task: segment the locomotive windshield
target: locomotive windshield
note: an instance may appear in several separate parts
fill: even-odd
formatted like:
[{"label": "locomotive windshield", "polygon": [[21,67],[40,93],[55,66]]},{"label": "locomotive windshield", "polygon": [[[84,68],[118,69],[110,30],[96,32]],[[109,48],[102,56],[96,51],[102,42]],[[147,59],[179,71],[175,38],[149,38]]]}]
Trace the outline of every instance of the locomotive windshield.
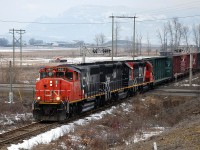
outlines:
[{"label": "locomotive windshield", "polygon": [[73,80],[73,71],[67,70],[69,69],[58,67],[60,68],[47,68],[40,70],[40,79],[47,78],[63,78],[68,80],[71,81]]},{"label": "locomotive windshield", "polygon": [[40,73],[40,77],[41,79],[44,78],[49,78],[50,76],[50,78],[54,77],[54,72],[46,72],[44,71]]},{"label": "locomotive windshield", "polygon": [[66,74],[65,75],[68,80],[73,80],[73,73],[71,72],[66,72]]},{"label": "locomotive windshield", "polygon": [[65,73],[63,72],[56,72],[56,77],[64,77]]},{"label": "locomotive windshield", "polygon": [[46,72],[42,72],[41,71],[40,76],[41,79],[46,77],[47,75],[47,73]]}]

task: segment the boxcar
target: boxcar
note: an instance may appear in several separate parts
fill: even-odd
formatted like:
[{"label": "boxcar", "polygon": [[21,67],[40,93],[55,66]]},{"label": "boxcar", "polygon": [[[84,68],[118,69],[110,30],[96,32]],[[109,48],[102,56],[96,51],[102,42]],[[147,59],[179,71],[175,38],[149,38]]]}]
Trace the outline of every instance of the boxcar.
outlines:
[{"label": "boxcar", "polygon": [[193,71],[196,71],[198,66],[198,62],[196,61],[198,61],[197,57],[197,53],[194,53],[193,56],[193,62],[192,60],[193,67]]},{"label": "boxcar", "polygon": [[172,57],[173,61],[173,76],[176,77],[180,77],[188,74],[189,73],[189,69],[190,55],[188,54],[183,54],[179,55],[175,55]]},{"label": "boxcar", "polygon": [[200,53],[197,53],[197,69],[200,69]]}]

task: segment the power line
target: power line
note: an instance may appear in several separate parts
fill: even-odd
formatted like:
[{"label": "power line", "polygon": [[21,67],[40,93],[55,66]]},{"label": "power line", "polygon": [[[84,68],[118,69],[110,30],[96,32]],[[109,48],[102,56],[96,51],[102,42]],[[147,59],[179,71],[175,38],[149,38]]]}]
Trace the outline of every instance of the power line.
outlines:
[{"label": "power line", "polygon": [[156,9],[143,11],[136,12],[140,14],[143,13],[156,13],[168,11],[169,13],[169,11],[172,12],[169,10],[174,10],[172,9],[176,10],[185,9],[183,8],[187,9],[197,7],[198,9],[198,6],[200,3],[199,1],[195,1],[191,2],[188,2],[175,5],[171,7],[167,7],[161,8],[154,10]]},{"label": "power line", "polygon": [[67,23],[63,22],[57,22],[59,23],[54,22],[52,23],[44,22],[33,22],[19,21],[4,20],[0,20],[0,22],[10,23],[14,23],[27,24],[27,23],[34,24],[73,24],[71,25],[76,24],[106,24],[106,22],[96,22],[92,23],[88,22],[67,22],[69,23],[65,22]]},{"label": "power line", "polygon": [[[11,23],[18,23],[22,24],[26,23],[41,24],[41,25],[43,24],[47,24],[52,25],[50,24],[55,25],[60,25],[64,24],[62,25],[68,25],[66,24],[71,25],[83,25],[98,24],[109,24],[113,22],[92,22],[94,23],[86,22],[61,22],[57,23],[53,22],[52,23],[44,22],[32,22],[16,21],[12,21],[0,20],[0,22]],[[200,15],[192,15],[188,16],[182,16],[178,17],[178,16],[176,17],[166,18],[160,19],[156,19],[146,20],[136,21],[139,22],[152,21],[165,20],[169,20],[175,18],[187,18],[200,17]],[[121,23],[131,23],[129,22],[118,22]],[[140,16],[139,14],[138,16]],[[140,18],[142,18],[141,16]]]},{"label": "power line", "polygon": [[[19,43],[20,45],[20,66],[22,66],[22,34],[26,33],[25,32],[25,30],[19,29],[21,30],[17,30],[13,28],[14,29],[10,29],[9,31],[13,36],[13,67],[15,67],[15,47],[16,43]],[[17,39],[15,33],[16,33],[20,35],[19,39]]]},{"label": "power line", "polygon": [[146,20],[138,21],[136,22],[141,22],[152,21],[165,20],[169,20],[175,18],[179,18],[179,19],[183,18],[187,18],[200,17],[200,15],[193,15],[191,16],[176,17],[172,17],[170,18],[156,19]]}]

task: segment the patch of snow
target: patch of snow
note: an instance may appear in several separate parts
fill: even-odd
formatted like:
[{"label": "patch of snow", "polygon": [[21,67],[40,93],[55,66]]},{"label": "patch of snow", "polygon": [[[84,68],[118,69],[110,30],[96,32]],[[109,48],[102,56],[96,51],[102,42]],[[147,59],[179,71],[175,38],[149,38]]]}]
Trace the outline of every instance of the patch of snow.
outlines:
[{"label": "patch of snow", "polygon": [[27,81],[23,81],[24,84],[29,84],[30,82],[26,80]]},{"label": "patch of snow", "polygon": [[155,127],[153,128],[158,130],[154,131],[146,131],[141,134],[136,134],[134,137],[134,143],[138,143],[137,142],[145,140],[153,136],[158,135],[163,132],[165,128],[163,127]]},{"label": "patch of snow", "polygon": [[31,118],[32,114],[33,113],[26,113],[24,114],[16,114],[4,115],[0,115],[0,125],[11,125],[15,123],[17,121],[23,120],[27,120]]},{"label": "patch of snow", "polygon": [[47,144],[51,142],[52,140],[56,140],[57,139],[65,134],[69,133],[70,131],[74,129],[74,124],[67,124],[69,125],[64,125],[58,128],[52,129],[51,130],[44,133],[38,135],[28,140],[24,140],[23,143],[20,143],[16,145],[12,144],[9,148],[8,146],[8,150],[13,150],[26,149],[30,149],[34,146],[35,146],[39,144]]},{"label": "patch of snow", "polygon": [[[189,80],[184,80],[184,81],[177,83],[174,84],[174,86],[186,86],[186,87],[191,85],[188,84]],[[192,84],[193,88],[194,87],[200,86],[200,85],[196,84]],[[193,81],[199,78],[200,77],[195,77],[197,78],[193,78],[192,81]]]},{"label": "patch of snow", "polygon": [[7,131],[2,130],[0,133],[1,134],[5,133]]},{"label": "patch of snow", "polygon": [[88,123],[88,121],[101,119],[105,114],[110,114],[117,108],[114,106],[109,109],[106,110],[99,113],[93,114],[88,117],[83,118],[85,119],[80,119],[78,120],[63,126],[59,127],[38,135],[28,140],[24,140],[23,143],[16,144],[12,144],[11,146],[6,149],[11,150],[27,149],[31,149],[34,145],[35,146],[39,144],[47,144],[54,140],[56,140],[60,137],[70,132],[74,132],[76,124],[77,125],[84,125]]},{"label": "patch of snow", "polygon": [[63,141],[60,146],[63,148],[61,149],[67,149],[67,147]]},{"label": "patch of snow", "polygon": [[164,131],[165,129],[165,127],[154,127],[154,129],[160,130]]},{"label": "patch of snow", "polygon": [[123,109],[123,111],[127,112],[131,112],[130,111],[132,107],[132,105],[128,103],[123,103],[120,105]]},{"label": "patch of snow", "polygon": [[[175,83],[174,86],[183,86],[187,87],[191,85],[188,84],[178,83]],[[196,84],[192,84],[193,87],[197,87],[200,86],[200,85]]]},{"label": "patch of snow", "polygon": [[145,131],[141,133],[136,133],[134,137],[132,137],[128,140],[125,141],[125,144],[128,145],[139,142],[140,141],[146,140],[147,139],[153,136],[161,134],[165,129],[164,127],[154,127],[150,129],[152,129],[155,131]]}]

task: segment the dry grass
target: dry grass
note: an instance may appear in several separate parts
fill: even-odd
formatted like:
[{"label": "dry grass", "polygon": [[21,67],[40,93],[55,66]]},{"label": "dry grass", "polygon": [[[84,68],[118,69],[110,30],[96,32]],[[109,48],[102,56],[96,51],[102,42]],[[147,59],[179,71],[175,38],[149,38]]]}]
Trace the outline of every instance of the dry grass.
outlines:
[{"label": "dry grass", "polygon": [[[199,109],[200,102],[196,99],[190,98],[177,97],[153,96],[143,95],[139,95],[132,100],[128,102],[127,107],[121,105],[110,115],[104,115],[103,119],[92,121],[88,124],[83,126],[78,126],[75,128],[75,132],[72,132],[67,135],[60,138],[55,142],[53,142],[48,145],[40,145],[33,149],[44,149],[48,147],[52,147],[54,149],[62,149],[60,145],[65,146],[65,149],[95,149],[100,150],[113,148],[118,149],[134,149],[141,148],[142,150],[142,145],[134,147],[136,146],[133,143],[133,138],[136,133],[141,135],[145,131],[149,131],[153,130],[152,127],[158,126],[167,127],[171,127],[175,126],[185,119],[189,118],[189,116],[193,115],[193,111],[196,111],[196,109]],[[165,105],[165,101],[170,101],[170,105]],[[148,149],[152,149],[152,143],[146,148]],[[183,143],[177,139],[178,145]],[[126,145],[127,141],[129,141],[129,145]],[[155,139],[153,137],[149,139]],[[128,106],[128,111],[126,110]],[[193,103],[193,105],[189,104]],[[199,132],[199,128],[197,131]],[[170,149],[170,147],[166,147]],[[189,137],[194,138],[195,137]]]}]

